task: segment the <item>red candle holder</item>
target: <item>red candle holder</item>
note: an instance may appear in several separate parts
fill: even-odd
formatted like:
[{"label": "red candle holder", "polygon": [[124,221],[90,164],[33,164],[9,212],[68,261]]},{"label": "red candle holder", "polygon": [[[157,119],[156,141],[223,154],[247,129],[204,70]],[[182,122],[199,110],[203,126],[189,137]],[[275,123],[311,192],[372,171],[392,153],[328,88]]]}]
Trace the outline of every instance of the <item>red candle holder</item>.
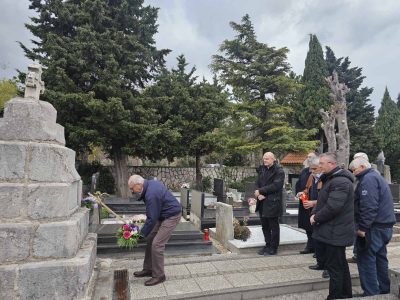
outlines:
[{"label": "red candle holder", "polygon": [[209,230],[208,229],[204,229],[204,235],[203,239],[206,241],[209,241]]}]

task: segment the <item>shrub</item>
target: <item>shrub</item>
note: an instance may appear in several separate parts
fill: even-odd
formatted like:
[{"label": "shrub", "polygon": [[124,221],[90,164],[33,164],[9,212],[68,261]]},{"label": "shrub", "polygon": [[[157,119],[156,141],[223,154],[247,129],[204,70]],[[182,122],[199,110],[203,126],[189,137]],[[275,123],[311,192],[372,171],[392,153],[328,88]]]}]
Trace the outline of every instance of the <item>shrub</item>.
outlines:
[{"label": "shrub", "polygon": [[238,219],[234,218],[233,222],[234,230],[234,237],[235,239],[239,239],[243,241],[247,241],[247,239],[251,236],[251,232],[249,228],[247,226],[247,219],[244,219],[241,223]]}]

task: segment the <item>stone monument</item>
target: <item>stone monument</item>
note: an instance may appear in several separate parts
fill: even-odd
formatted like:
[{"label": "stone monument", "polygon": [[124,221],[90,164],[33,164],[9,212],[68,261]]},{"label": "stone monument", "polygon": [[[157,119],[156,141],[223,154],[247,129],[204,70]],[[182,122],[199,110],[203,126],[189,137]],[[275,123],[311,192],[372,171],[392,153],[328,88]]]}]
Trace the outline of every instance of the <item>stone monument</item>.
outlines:
[{"label": "stone monument", "polygon": [[92,274],[96,256],[96,234],[88,234],[89,210],[80,206],[82,182],[75,168],[75,152],[65,147],[64,128],[56,123],[56,111],[50,103],[38,100],[45,86],[41,80],[41,66],[30,65],[26,83],[25,98],[17,97],[5,103],[4,118],[0,118],[0,299],[50,299],[81,299],[85,297]]}]

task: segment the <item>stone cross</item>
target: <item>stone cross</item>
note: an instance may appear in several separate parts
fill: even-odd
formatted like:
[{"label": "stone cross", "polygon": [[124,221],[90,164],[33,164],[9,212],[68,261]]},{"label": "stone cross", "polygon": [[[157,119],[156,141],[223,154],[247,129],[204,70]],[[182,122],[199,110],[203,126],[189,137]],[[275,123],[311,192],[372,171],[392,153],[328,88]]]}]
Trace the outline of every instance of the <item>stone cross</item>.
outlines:
[{"label": "stone cross", "polygon": [[39,65],[32,64],[28,66],[28,72],[26,77],[25,86],[25,92],[24,97],[27,98],[32,98],[36,100],[40,100],[39,99],[40,94],[43,94],[44,90],[44,83],[41,79],[42,69],[43,68]]}]

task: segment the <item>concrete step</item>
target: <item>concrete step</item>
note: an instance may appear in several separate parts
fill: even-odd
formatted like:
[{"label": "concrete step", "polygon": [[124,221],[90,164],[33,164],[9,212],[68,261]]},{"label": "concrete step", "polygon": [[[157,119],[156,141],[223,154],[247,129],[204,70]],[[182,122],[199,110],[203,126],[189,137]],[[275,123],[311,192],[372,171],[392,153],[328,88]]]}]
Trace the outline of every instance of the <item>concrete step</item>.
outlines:
[{"label": "concrete step", "polygon": [[[150,287],[144,286],[145,278],[133,278],[133,272],[142,268],[143,260],[130,257],[119,259],[98,260],[97,266],[100,270],[99,278],[102,278],[102,282],[107,282],[103,273],[122,268],[129,269],[130,294],[131,299],[272,299],[302,299],[325,299],[328,293],[327,289],[330,281],[321,277],[322,272],[310,270],[308,266],[316,263],[311,255],[281,255],[266,257],[253,254],[247,255],[224,254],[218,255],[195,257],[165,257],[165,270],[167,281],[156,286]],[[390,268],[400,267],[400,243],[390,243],[388,248]],[[349,264],[355,292],[360,291],[356,264]],[[389,296],[385,298],[375,298],[391,300],[395,298]],[[351,248],[347,252],[347,256],[351,257]],[[97,290],[98,298],[102,294]],[[102,268],[102,264],[109,265]],[[103,286],[99,286],[103,289],[108,290]]]}]

